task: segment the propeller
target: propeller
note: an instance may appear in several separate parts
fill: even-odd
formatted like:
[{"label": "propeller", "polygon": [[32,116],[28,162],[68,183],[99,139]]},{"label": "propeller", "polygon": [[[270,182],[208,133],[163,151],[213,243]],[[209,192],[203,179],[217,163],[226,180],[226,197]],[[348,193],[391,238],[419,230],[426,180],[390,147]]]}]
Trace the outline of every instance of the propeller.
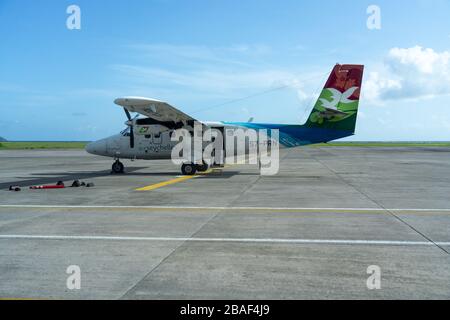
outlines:
[{"label": "propeller", "polygon": [[129,120],[125,123],[130,127],[130,147],[133,148],[134,148],[135,143],[134,130],[133,120],[134,120],[131,116],[130,112],[125,108],[124,109],[125,113],[128,119]]}]

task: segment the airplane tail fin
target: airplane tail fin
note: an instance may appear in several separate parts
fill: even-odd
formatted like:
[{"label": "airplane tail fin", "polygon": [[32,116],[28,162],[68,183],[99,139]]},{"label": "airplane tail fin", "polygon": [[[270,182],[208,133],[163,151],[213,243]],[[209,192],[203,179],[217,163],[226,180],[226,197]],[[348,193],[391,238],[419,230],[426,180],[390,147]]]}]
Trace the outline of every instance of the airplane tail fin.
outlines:
[{"label": "airplane tail fin", "polygon": [[344,131],[353,134],[355,130],[358,109],[364,69],[364,65],[343,65],[337,64],[333,69],[305,125],[312,128],[319,128]]}]

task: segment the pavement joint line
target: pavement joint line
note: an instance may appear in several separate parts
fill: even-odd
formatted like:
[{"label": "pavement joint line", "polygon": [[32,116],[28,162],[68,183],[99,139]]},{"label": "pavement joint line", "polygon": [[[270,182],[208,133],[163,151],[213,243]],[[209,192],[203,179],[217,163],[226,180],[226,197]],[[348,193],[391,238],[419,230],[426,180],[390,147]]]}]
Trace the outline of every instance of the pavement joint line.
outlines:
[{"label": "pavement joint line", "polygon": [[[217,212],[205,222],[193,233],[191,235],[189,238],[185,238],[183,239],[188,239],[190,240],[180,241],[178,246],[168,255],[156,266],[149,271],[144,277],[130,288],[123,294],[122,298],[128,295],[134,289],[138,286],[141,281],[148,277],[164,263],[176,252],[184,245],[189,242],[193,240],[191,239],[196,239],[196,235],[200,233],[202,229],[222,213],[222,210],[218,209],[219,210],[212,210]],[[203,174],[210,174],[208,173],[215,171],[212,169],[208,170]],[[223,167],[228,168],[226,167],[231,167],[231,165],[226,165]],[[239,196],[233,201],[235,201],[241,196]],[[233,203],[235,202],[231,202],[231,206]]]},{"label": "pavement joint line", "polygon": [[443,242],[415,241],[376,240],[346,240],[324,239],[282,239],[260,238],[203,238],[181,237],[137,237],[115,236],[79,236],[49,235],[0,235],[0,240],[86,240],[109,241],[140,241],[163,242],[211,242],[234,243],[265,243],[288,244],[307,244],[342,245],[373,245],[396,246],[434,246],[437,244],[444,246],[450,246],[450,242]]},{"label": "pavement joint line", "polygon": [[414,213],[419,212],[439,212],[450,213],[450,209],[422,208],[342,208],[296,207],[239,207],[211,206],[207,207],[193,206],[119,206],[97,205],[14,205],[0,205],[0,209],[79,209],[123,209],[162,210],[219,210],[226,211],[230,210],[241,211],[283,211],[326,212],[366,212],[370,213],[383,212],[388,213],[389,211],[402,213],[405,212],[410,212]]},{"label": "pavement joint line", "polygon": [[[137,282],[132,286],[122,295],[121,299],[128,295],[134,289],[146,278],[148,277],[156,270],[162,265],[174,254],[183,246],[188,242],[184,241],[180,241],[174,249],[167,255],[143,277],[142,278],[141,280]],[[218,211],[211,217],[205,222],[201,225],[190,235],[189,239],[195,238],[195,237],[204,227],[206,225],[211,221],[218,215],[219,215],[220,211]]]},{"label": "pavement joint line", "polygon": [[[195,241],[196,237],[196,235],[200,233],[202,229],[222,213],[222,210],[218,209],[219,210],[214,210],[215,212],[216,213],[205,222],[193,233],[191,235],[189,238],[183,238],[179,241],[179,245],[156,266],[149,271],[142,279],[135,284],[123,294],[122,298],[126,297],[133,290],[138,286],[141,281],[148,277],[172,256],[180,248],[187,243],[194,241]],[[240,195],[232,202],[231,201],[231,206],[238,198],[239,200]]]},{"label": "pavement joint line", "polygon": [[399,216],[397,211],[392,210],[388,210],[384,205],[356,186],[352,183],[348,181],[339,173],[317,158],[313,157],[317,161],[338,177],[341,181],[348,185],[379,207],[386,210],[386,212],[403,224],[405,225],[418,234],[426,240],[432,243],[441,250],[447,254],[450,254],[447,250],[425,234]]},{"label": "pavement joint line", "polygon": [[435,245],[441,250],[447,254],[450,254],[450,252],[448,251],[441,245],[423,232],[406,221],[404,219],[394,212],[390,211],[388,211],[389,213],[390,214],[401,222],[403,223],[420,235],[425,239],[431,242]]}]

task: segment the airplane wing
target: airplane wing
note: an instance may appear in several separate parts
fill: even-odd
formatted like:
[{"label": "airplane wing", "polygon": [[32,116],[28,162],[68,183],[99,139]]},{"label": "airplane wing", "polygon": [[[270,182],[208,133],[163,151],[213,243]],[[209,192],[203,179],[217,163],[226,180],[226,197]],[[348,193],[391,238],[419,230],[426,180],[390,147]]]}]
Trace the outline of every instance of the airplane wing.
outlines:
[{"label": "airplane wing", "polygon": [[122,98],[119,98],[114,101],[114,103],[126,109],[131,112],[136,112],[153,119],[160,121],[187,122],[190,121],[197,121],[195,119],[172,106],[167,103],[153,99],[146,98],[140,97],[126,97]]}]

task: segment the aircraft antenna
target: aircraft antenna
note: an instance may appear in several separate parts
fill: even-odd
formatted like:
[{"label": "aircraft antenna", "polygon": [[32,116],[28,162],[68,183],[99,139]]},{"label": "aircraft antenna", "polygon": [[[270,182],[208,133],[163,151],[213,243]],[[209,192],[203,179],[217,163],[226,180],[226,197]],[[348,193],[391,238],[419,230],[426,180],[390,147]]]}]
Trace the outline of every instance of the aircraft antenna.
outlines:
[{"label": "aircraft antenna", "polygon": [[[200,109],[190,112],[193,114],[211,110],[211,109],[215,109],[221,107],[238,102],[247,100],[256,97],[261,96],[266,94],[284,89],[293,86],[290,84],[286,84],[288,85],[285,85],[266,90],[240,98],[230,100],[223,103]],[[320,77],[321,78],[325,75],[329,75],[329,71],[327,73],[312,77],[312,78],[305,79],[300,82],[305,82],[309,81],[314,80]]]},{"label": "aircraft antenna", "polygon": [[303,109],[303,113],[300,119],[301,120],[303,120],[305,117],[307,112],[310,112],[314,106],[313,104],[315,99],[317,99],[320,92],[323,87],[323,83],[328,75],[330,74],[327,72],[321,76],[322,81],[320,83],[314,93],[309,100],[307,104],[301,104],[304,105],[300,107],[299,110]]}]

